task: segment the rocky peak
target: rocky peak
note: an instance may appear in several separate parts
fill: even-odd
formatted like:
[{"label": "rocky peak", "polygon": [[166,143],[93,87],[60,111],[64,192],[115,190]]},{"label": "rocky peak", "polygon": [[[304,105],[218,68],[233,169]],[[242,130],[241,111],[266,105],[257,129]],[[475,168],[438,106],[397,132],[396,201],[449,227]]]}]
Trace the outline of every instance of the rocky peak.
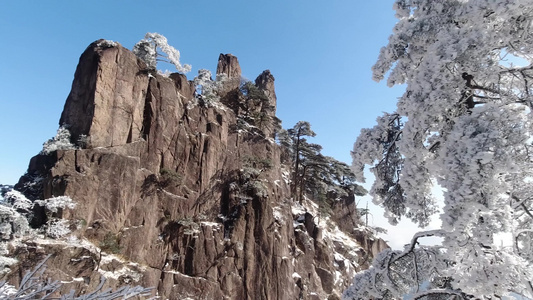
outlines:
[{"label": "rocky peak", "polygon": [[224,88],[222,92],[224,94],[231,94],[229,98],[236,98],[234,91],[240,87],[241,81],[241,69],[237,57],[231,54],[221,54],[219,55],[216,73],[217,77],[218,76],[224,75],[228,77],[225,80]]},{"label": "rocky peak", "polygon": [[241,76],[241,70],[237,57],[231,54],[222,54],[222,52],[219,56],[218,61],[216,75],[225,74],[230,78],[236,78],[240,80]]},{"label": "rocky peak", "polygon": [[275,113],[275,109],[277,106],[277,99],[275,91],[275,87],[274,83],[275,79],[273,75],[271,74],[270,70],[265,70],[257,77],[255,81],[255,85],[260,89],[264,91],[269,100],[272,107],[274,107],[274,115]]},{"label": "rocky peak", "polygon": [[107,147],[125,144],[129,141],[136,140],[142,137],[143,125],[144,99],[146,95],[149,78],[144,70],[147,66],[131,52],[123,47],[100,47],[98,41],[90,45],[82,55],[75,73],[75,78],[60,119],[60,125],[68,125],[74,142],[81,136],[90,137],[87,147]]},{"label": "rocky peak", "polygon": [[[367,267],[371,256],[387,245],[356,228],[357,213],[353,199],[338,202],[330,219],[319,218],[318,206],[308,199],[302,205],[293,201],[289,190],[290,166],[281,163],[282,148],[271,139],[275,131],[266,122],[273,122],[276,101],[273,76],[266,70],[252,84],[246,97],[239,89],[225,95],[224,101],[202,105],[195,99],[194,86],[184,75],[176,74],[164,77],[147,70],[145,64],[120,45],[105,46],[95,41],[82,55],[59,124],[68,126],[77,149],[56,151],[48,155],[37,155],[32,159],[27,173],[15,187],[35,200],[67,195],[77,203],[76,208],[62,210],[60,217],[68,221],[73,232],[69,238],[45,242],[33,239],[14,245],[11,254],[24,262],[12,267],[11,280],[16,280],[20,273],[52,252],[53,257],[47,261],[49,276],[67,283],[63,290],[84,290],[99,284],[102,275],[110,288],[132,283],[154,288],[157,294],[165,299],[335,299],[350,282],[355,270]],[[220,54],[217,72],[240,81],[241,71],[236,56]],[[264,102],[254,100],[256,90],[266,95],[274,110],[261,122],[251,114],[264,112]],[[45,226],[50,215],[42,209],[36,212],[36,226]],[[230,109],[223,103],[241,103],[237,109]],[[344,222],[343,232],[336,223]]]}]

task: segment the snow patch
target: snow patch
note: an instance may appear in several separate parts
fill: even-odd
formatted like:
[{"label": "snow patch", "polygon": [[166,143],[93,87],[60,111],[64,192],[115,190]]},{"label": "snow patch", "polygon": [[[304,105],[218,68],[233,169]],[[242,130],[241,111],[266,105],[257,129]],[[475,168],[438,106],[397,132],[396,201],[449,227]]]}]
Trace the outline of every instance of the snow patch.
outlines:
[{"label": "snow patch", "polygon": [[116,47],[119,45],[117,42],[110,40],[101,40],[101,41],[97,43],[97,47],[109,48]]},{"label": "snow patch", "polygon": [[274,219],[280,223],[281,224],[285,224],[285,218],[282,212],[282,208],[278,206],[274,206],[276,207],[273,207],[273,213]]},{"label": "snow patch", "polygon": [[217,230],[221,228],[222,224],[214,222],[204,221],[200,222],[200,223],[202,226],[206,226],[213,227],[213,230]]}]

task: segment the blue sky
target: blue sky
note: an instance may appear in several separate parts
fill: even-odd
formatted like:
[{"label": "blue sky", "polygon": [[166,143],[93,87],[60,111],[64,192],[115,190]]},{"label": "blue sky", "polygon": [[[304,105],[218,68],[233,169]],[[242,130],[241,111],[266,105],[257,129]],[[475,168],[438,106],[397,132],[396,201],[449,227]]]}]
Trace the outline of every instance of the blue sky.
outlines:
[{"label": "blue sky", "polygon": [[384,82],[378,83],[371,80],[371,67],[376,60],[381,47],[385,45],[395,23],[392,0],[366,1],[341,0],[331,1],[156,1],[29,1],[3,1],[0,13],[0,30],[4,40],[0,53],[3,58],[0,76],[0,183],[14,184],[25,171],[31,157],[42,149],[42,143],[55,134],[65,100],[68,95],[79,56],[92,41],[102,38],[117,41],[129,49],[148,32],[157,32],[166,36],[170,44],[181,51],[182,63],[192,64],[193,69],[187,76],[193,79],[199,69],[210,69],[214,74],[219,53],[232,53],[238,57],[244,76],[252,80],[265,69],[270,69],[274,76],[278,100],[278,114],[285,128],[291,127],[299,120],[309,121],[317,135],[314,141],[324,147],[323,153],[351,164],[350,151],[361,129],[373,126],[376,117],[384,111],[394,111],[396,100],[402,93],[401,88],[389,89]]}]

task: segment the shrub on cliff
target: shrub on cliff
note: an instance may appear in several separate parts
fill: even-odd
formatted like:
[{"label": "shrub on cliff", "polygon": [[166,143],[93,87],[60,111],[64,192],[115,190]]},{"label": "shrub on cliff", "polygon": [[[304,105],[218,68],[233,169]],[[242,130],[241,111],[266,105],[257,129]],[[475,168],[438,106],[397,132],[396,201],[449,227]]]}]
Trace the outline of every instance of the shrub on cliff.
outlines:
[{"label": "shrub on cliff", "polygon": [[43,144],[43,148],[41,154],[47,155],[55,151],[60,150],[68,150],[77,148],[71,142],[71,136],[70,132],[67,128],[67,126],[62,125],[57,131],[56,136],[50,139]]},{"label": "shrub on cliff", "polygon": [[193,80],[194,85],[196,89],[195,92],[195,98],[199,104],[205,107],[216,107],[220,105],[220,92],[223,88],[224,83],[228,80],[226,74],[220,74],[216,76],[215,80],[212,79],[212,75],[210,71],[206,69],[200,69],[197,76]]},{"label": "shrub on cliff", "polygon": [[180,174],[173,170],[166,168],[162,168],[160,171],[161,178],[159,181],[159,185],[162,189],[163,188],[171,186],[175,187],[181,184],[182,178]]}]

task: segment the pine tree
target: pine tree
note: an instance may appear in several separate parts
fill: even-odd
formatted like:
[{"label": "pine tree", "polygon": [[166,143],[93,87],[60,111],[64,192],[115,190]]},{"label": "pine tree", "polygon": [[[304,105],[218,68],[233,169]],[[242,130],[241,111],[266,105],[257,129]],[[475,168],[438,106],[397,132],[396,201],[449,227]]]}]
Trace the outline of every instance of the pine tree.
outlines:
[{"label": "pine tree", "polygon": [[311,126],[309,122],[304,121],[300,121],[292,128],[281,132],[279,138],[281,144],[287,148],[292,159],[293,167],[292,173],[291,192],[298,202],[302,203],[303,189],[303,180],[309,164],[318,159],[318,154],[321,149],[320,145],[309,143],[307,141],[307,137],[312,137],[317,136],[315,132],[311,130]]},{"label": "pine tree", "polygon": [[348,165],[333,158],[321,154],[322,147],[320,145],[308,142],[307,138],[316,136],[315,132],[311,130],[310,122],[300,121],[292,128],[280,133],[279,138],[281,145],[287,148],[292,161],[292,174],[291,191],[296,200],[301,203],[305,195],[310,195],[314,200],[323,199],[330,201],[335,200],[352,195],[362,195],[366,194],[366,190],[356,183],[356,178]]}]

